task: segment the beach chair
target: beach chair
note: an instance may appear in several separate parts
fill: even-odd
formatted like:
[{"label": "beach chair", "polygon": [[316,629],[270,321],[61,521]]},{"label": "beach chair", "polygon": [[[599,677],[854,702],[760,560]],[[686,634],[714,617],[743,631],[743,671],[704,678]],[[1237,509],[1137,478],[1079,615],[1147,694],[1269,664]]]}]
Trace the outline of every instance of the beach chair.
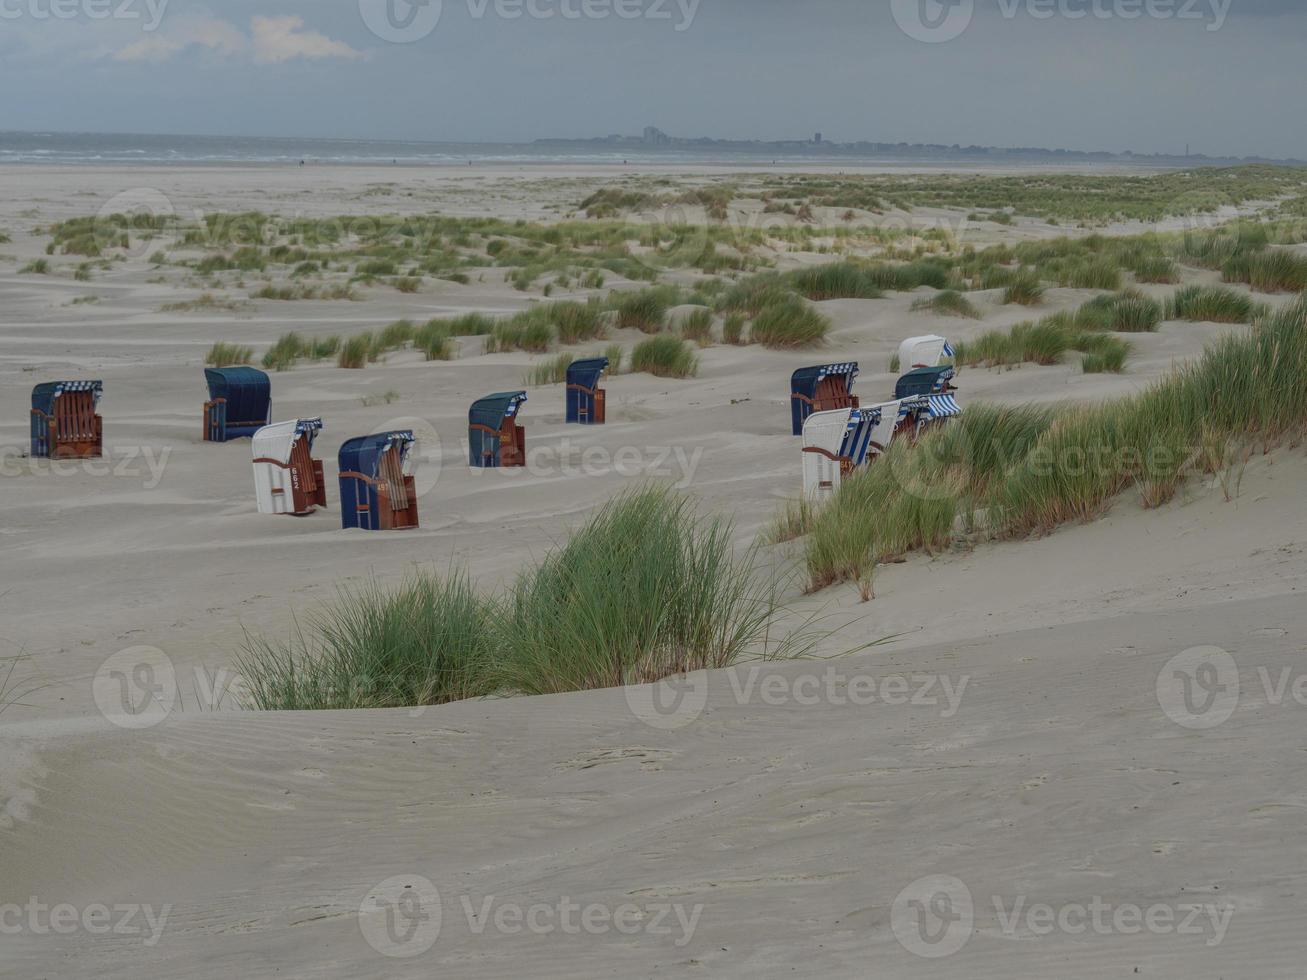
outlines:
[{"label": "beach chair", "polygon": [[527,401],[527,394],[523,391],[492,394],[473,403],[469,412],[469,458],[471,467],[484,468],[525,467],[525,431],[523,426],[515,423],[522,404]]},{"label": "beach chair", "polygon": [[97,458],[102,456],[102,420],[97,411],[103,388],[101,380],[87,381],[62,381],[39,384],[32,390],[30,422],[31,452],[32,457],[65,458]]},{"label": "beach chair", "polygon": [[610,364],[607,357],[575,361],[569,365],[567,372],[566,407],[566,423],[596,425],[605,423],[606,392],[597,385]]},{"label": "beach chair", "polygon": [[847,476],[868,461],[874,432],[881,422],[880,409],[845,408],[832,411],[813,413],[805,421],[803,433],[803,474],[805,494],[815,500],[834,494]]},{"label": "beach chair", "polygon": [[859,371],[856,361],[802,368],[795,372],[791,380],[792,433],[797,436],[802,435],[805,421],[812,413],[859,407],[859,399],[850,392]]},{"label": "beach chair", "polygon": [[344,529],[389,530],[415,528],[419,526],[414,478],[409,471],[411,456],[417,444],[412,431],[402,430],[369,435],[348,440],[341,448],[338,456],[341,518]]},{"label": "beach chair", "polygon": [[900,346],[898,360],[900,371],[907,371],[918,368],[937,367],[947,358],[951,360],[955,353],[946,338],[934,334],[906,339]]},{"label": "beach chair", "polygon": [[327,505],[322,461],[312,458],[312,449],[317,433],[324,427],[320,418],[281,422],[261,428],[252,437],[253,466],[256,497],[259,512],[263,514],[287,514],[302,516]]},{"label": "beach chair", "polygon": [[267,374],[255,368],[242,366],[204,369],[210,397],[204,405],[204,441],[222,442],[253,436],[257,431],[270,423],[271,385]]}]

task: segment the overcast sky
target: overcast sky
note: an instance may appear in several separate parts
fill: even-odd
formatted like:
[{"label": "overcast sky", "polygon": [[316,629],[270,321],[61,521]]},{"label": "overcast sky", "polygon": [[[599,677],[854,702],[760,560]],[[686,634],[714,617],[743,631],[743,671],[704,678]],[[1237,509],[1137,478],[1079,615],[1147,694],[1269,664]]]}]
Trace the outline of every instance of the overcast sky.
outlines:
[{"label": "overcast sky", "polygon": [[952,0],[948,7],[935,0],[425,0],[425,7],[390,0],[0,0],[0,129],[509,141],[636,132],[651,124],[677,135],[773,138],[806,137],[819,130],[829,139],[952,143],[1175,152],[1307,158],[1307,0]]}]

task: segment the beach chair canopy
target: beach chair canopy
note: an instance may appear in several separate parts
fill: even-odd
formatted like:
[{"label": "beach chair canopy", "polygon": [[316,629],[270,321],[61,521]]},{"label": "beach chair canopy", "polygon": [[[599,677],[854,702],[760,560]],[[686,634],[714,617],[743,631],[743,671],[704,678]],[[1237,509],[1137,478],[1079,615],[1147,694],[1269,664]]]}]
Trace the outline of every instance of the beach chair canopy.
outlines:
[{"label": "beach chair canopy", "polygon": [[575,385],[588,389],[594,389],[609,366],[609,360],[605,357],[575,361],[570,364],[567,370],[566,381],[568,385]]},{"label": "beach chair canopy", "polygon": [[211,400],[225,399],[227,426],[244,426],[254,423],[265,423],[268,417],[271,397],[271,384],[268,375],[262,371],[248,366],[239,367],[205,368],[205,373]]},{"label": "beach chair canopy", "polygon": [[899,370],[906,371],[917,368],[939,366],[944,358],[952,358],[955,353],[945,337],[935,335],[927,335],[907,339],[901,345],[899,351]]},{"label": "beach chair canopy", "polygon": [[791,385],[792,430],[795,435],[802,435],[804,421],[813,411],[830,410],[851,406],[843,405],[817,405],[820,386],[829,380],[841,385],[845,394],[849,393],[859,372],[858,362],[843,362],[802,368],[792,374]]},{"label": "beach chair canopy", "polygon": [[514,418],[520,409],[521,405],[529,399],[525,391],[494,393],[473,403],[469,412],[469,422],[473,425],[479,425],[498,431],[501,427],[505,418]]},{"label": "beach chair canopy", "polygon": [[399,430],[352,438],[342,445],[338,455],[339,473],[359,473],[370,479],[377,480],[382,456],[392,445],[396,447],[402,459],[406,461],[416,445],[416,439],[412,430]]},{"label": "beach chair canopy", "polygon": [[55,401],[66,392],[91,392],[95,404],[98,404],[103,392],[103,383],[99,380],[76,380],[49,382],[36,385],[32,392],[31,406],[33,410],[38,411],[46,415],[55,415]]},{"label": "beach chair canopy", "polygon": [[940,366],[914,369],[901,377],[896,385],[895,398],[905,398],[920,395],[943,394],[951,390],[950,383],[956,374],[951,366]]},{"label": "beach chair canopy", "polygon": [[951,393],[929,395],[926,410],[927,415],[931,420],[951,417],[959,415],[963,412]]},{"label": "beach chair canopy", "polygon": [[252,452],[255,459],[265,458],[277,460],[284,464],[290,464],[293,446],[301,436],[305,438],[308,447],[311,451],[317,435],[324,426],[320,418],[281,422],[262,427],[253,435]]}]

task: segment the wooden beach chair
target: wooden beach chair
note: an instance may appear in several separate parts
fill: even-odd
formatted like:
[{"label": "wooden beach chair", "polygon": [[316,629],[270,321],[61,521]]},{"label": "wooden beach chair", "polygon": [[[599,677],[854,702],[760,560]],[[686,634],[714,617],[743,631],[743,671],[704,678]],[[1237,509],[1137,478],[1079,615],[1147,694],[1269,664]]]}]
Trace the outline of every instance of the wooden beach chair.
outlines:
[{"label": "wooden beach chair", "polygon": [[412,430],[401,430],[360,437],[346,441],[338,455],[342,527],[369,530],[398,530],[418,527],[417,497],[413,475],[409,471],[411,456],[417,444]]},{"label": "wooden beach chair", "polygon": [[33,457],[63,458],[99,458],[103,451],[102,420],[97,408],[104,389],[101,380],[49,382],[37,385],[32,392],[30,422],[31,434],[30,450]]},{"label": "wooden beach chair", "polygon": [[323,427],[321,419],[303,419],[273,424],[259,429],[252,438],[253,464],[257,505],[260,513],[302,516],[327,505],[322,461],[312,458],[312,450],[317,434]]}]

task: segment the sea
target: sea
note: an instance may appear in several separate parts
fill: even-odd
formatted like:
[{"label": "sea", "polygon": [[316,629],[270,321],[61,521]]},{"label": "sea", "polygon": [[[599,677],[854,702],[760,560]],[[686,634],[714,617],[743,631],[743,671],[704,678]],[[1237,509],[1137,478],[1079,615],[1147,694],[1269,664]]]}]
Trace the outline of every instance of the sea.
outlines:
[{"label": "sea", "polygon": [[773,150],[702,149],[671,147],[610,146],[603,143],[569,142],[513,144],[305,138],[31,132],[0,132],[0,164],[104,165],[109,164],[165,165],[244,164],[368,164],[445,165],[467,163],[629,163],[794,162],[814,159],[812,154],[777,155]]}]

